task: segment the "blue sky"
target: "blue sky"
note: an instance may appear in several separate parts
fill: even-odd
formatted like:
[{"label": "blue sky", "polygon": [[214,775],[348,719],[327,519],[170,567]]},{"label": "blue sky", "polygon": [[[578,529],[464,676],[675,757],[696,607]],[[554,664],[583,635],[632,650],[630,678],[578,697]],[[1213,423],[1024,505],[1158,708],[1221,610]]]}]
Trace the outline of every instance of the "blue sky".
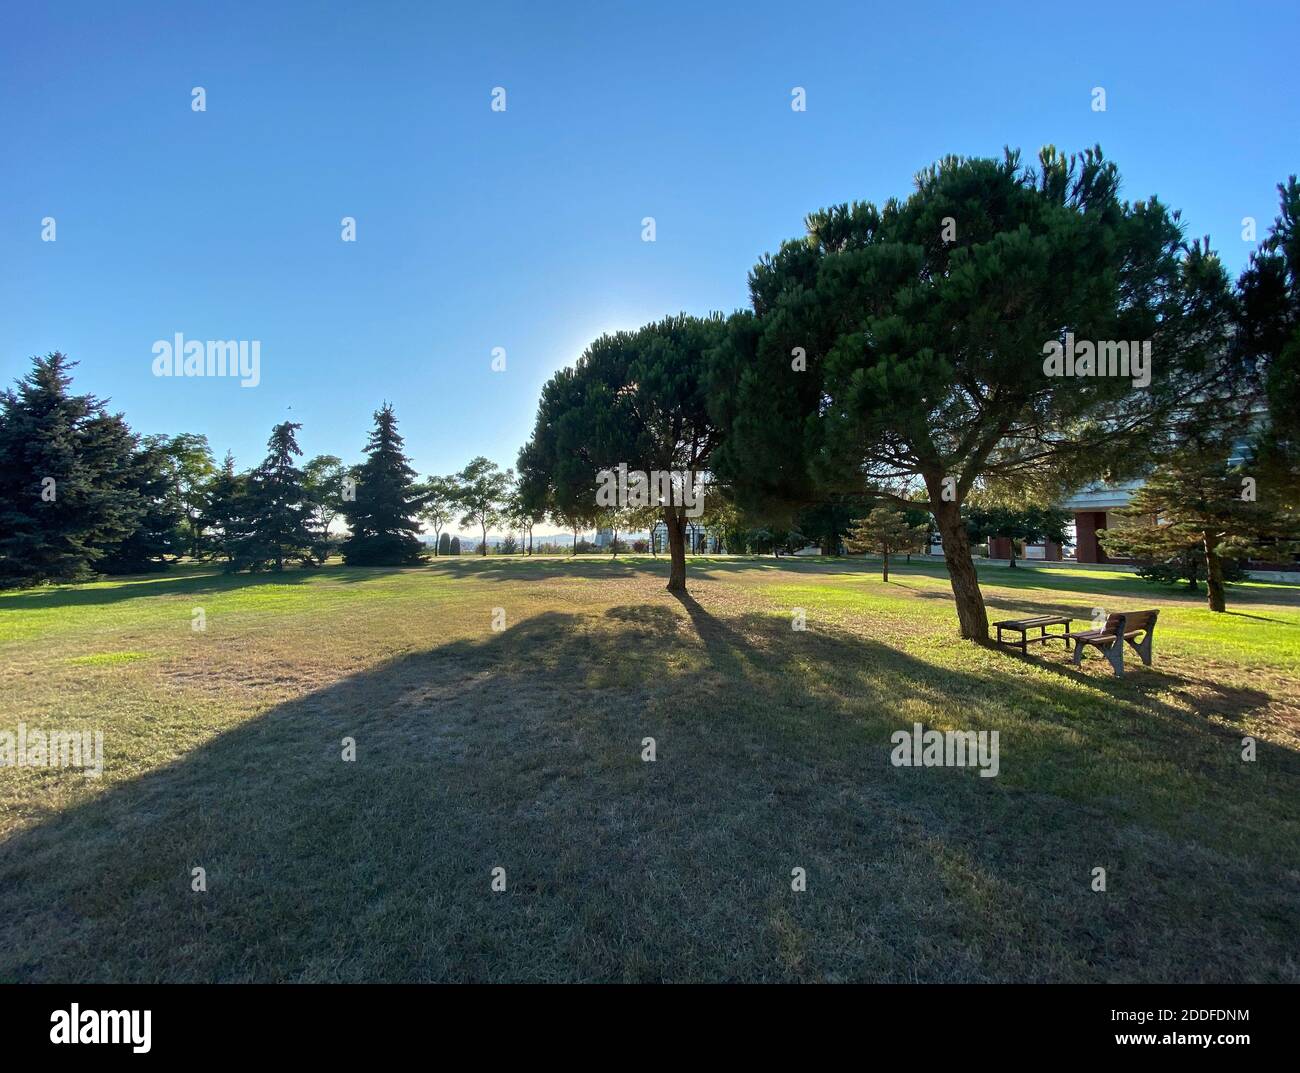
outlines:
[{"label": "blue sky", "polygon": [[[1052,5],[740,3],[328,4],[263,2],[250,4],[8,4],[0,20],[0,377],[6,385],[25,372],[29,356],[58,349],[80,362],[75,386],[111,398],[138,432],[204,432],[218,455],[231,448],[242,467],[258,462],[273,423],[301,420],[303,450],[357,459],[377,405],[392,400],[419,472],[451,472],[479,453],[510,466],[530,431],[540,386],[597,335],[680,311],[731,310],[746,303],[746,273],[758,256],[801,232],[805,213],[833,202],[907,194],[914,172],[943,154],[998,155],[1004,145],[1077,150],[1099,142],[1121,169],[1128,198],[1160,194],[1238,270],[1252,246],[1240,239],[1242,216],[1258,217],[1261,233],[1277,211],[1275,184],[1300,166],[1297,81],[1286,60],[1300,34],[1296,3]],[[152,376],[152,344],[179,331],[189,339],[261,340],[261,385]],[[357,219],[357,242],[340,241],[342,217]],[[793,86],[806,88],[807,112],[790,110]],[[56,219],[57,242],[41,242],[42,218]],[[506,112],[490,110],[493,87],[506,88]],[[1106,88],[1107,111],[1092,111],[1092,87]],[[492,348],[506,348],[506,371],[491,371]],[[641,241],[644,216],[656,218],[656,242]],[[206,89],[207,111],[191,111],[194,86]]]}]

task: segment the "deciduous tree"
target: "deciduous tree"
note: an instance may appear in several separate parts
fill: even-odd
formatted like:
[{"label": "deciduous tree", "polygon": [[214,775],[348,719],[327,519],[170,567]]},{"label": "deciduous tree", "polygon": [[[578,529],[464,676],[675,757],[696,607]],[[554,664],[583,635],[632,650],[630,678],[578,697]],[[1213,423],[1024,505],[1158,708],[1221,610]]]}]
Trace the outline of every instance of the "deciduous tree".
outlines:
[{"label": "deciduous tree", "polygon": [[511,470],[502,471],[499,466],[482,456],[477,456],[457,475],[455,498],[464,513],[460,524],[479,526],[482,534],[481,553],[486,556],[488,530],[499,524],[503,515],[504,505],[513,477]]},{"label": "deciduous tree", "polygon": [[1046,539],[1061,544],[1066,541],[1066,527],[1070,520],[1070,513],[1058,508],[1034,506],[1017,507],[998,505],[988,506],[969,505],[965,512],[967,530],[972,540],[977,541],[1001,537],[1007,538],[1010,543],[1009,567],[1016,566],[1016,541],[1032,543]]}]

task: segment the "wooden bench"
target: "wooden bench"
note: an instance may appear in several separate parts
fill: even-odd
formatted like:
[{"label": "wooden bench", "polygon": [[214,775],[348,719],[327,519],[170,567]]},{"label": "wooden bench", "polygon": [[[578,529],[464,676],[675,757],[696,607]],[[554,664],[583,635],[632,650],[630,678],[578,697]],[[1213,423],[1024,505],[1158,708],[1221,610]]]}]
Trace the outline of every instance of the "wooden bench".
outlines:
[{"label": "wooden bench", "polygon": [[[1117,677],[1123,675],[1123,650],[1125,642],[1137,652],[1144,665],[1150,666],[1152,662],[1152,640],[1158,614],[1157,609],[1110,614],[1103,628],[1077,632],[1067,632],[1066,638],[1074,643],[1073,663],[1080,666],[1085,647],[1091,646],[1097,648],[1111,664]],[[1143,635],[1141,641],[1135,640],[1139,635]]]},{"label": "wooden bench", "polygon": [[[998,621],[992,624],[997,630],[996,644],[1020,649],[1026,656],[1028,643],[1046,643],[1051,640],[1060,639],[1064,641],[1068,649],[1068,636],[1073,619],[1066,616],[1045,615],[1030,618]],[[1003,638],[1003,630],[1020,634],[1018,640],[1007,640]],[[1048,633],[1047,626],[1061,625],[1065,627],[1063,632]],[[1036,628],[1040,631],[1039,636],[1032,636],[1029,631]]]}]

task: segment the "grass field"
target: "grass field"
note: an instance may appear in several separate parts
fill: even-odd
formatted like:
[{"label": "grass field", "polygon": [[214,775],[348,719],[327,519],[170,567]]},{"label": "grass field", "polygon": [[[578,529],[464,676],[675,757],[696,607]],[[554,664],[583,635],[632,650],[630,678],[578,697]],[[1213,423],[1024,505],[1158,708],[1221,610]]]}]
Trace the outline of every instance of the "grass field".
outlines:
[{"label": "grass field", "polygon": [[[1154,669],[1135,665],[1118,681],[1095,653],[1076,671],[1059,645],[1023,657],[959,642],[947,579],[938,563],[899,564],[887,586],[872,562],[695,558],[685,601],[664,591],[664,560],[461,558],[406,570],[325,569],[276,577],[224,577],[215,568],[0,595],[0,726],[102,730],[106,769],[97,781],[71,769],[0,767],[0,980],[870,980],[915,981],[1300,980],[1300,587],[1253,583],[1230,590],[1230,614],[1213,616],[1199,599],[1106,570],[981,568],[991,618],[1160,606]],[[1000,772],[891,766],[889,735],[916,722],[940,729],[1000,731]],[[1242,762],[1243,736],[1258,738],[1257,760]],[[206,869],[207,893],[191,891],[192,868]],[[807,891],[790,890],[794,867],[807,869]],[[1107,869],[1107,891],[1092,891],[1092,869]],[[656,739],[656,762],[641,761],[643,738]],[[343,738],[356,739],[356,761],[341,760]],[[490,890],[495,867],[505,868],[506,891]],[[807,630],[792,629],[794,608],[805,610]]]}]

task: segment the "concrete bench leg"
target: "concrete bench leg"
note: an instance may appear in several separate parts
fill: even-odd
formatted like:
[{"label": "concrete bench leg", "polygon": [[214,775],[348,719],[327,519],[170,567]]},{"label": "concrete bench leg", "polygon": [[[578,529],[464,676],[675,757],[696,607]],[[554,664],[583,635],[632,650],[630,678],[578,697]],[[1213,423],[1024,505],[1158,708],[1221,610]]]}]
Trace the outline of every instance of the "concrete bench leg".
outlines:
[{"label": "concrete bench leg", "polygon": [[1123,644],[1121,639],[1117,637],[1113,643],[1102,651],[1112,666],[1116,677],[1123,677]]},{"label": "concrete bench leg", "polygon": [[1139,642],[1135,642],[1130,639],[1128,642],[1138,654],[1144,665],[1148,666],[1152,665],[1153,648],[1152,644],[1153,636],[1152,632],[1149,631],[1144,634],[1143,639]]}]

